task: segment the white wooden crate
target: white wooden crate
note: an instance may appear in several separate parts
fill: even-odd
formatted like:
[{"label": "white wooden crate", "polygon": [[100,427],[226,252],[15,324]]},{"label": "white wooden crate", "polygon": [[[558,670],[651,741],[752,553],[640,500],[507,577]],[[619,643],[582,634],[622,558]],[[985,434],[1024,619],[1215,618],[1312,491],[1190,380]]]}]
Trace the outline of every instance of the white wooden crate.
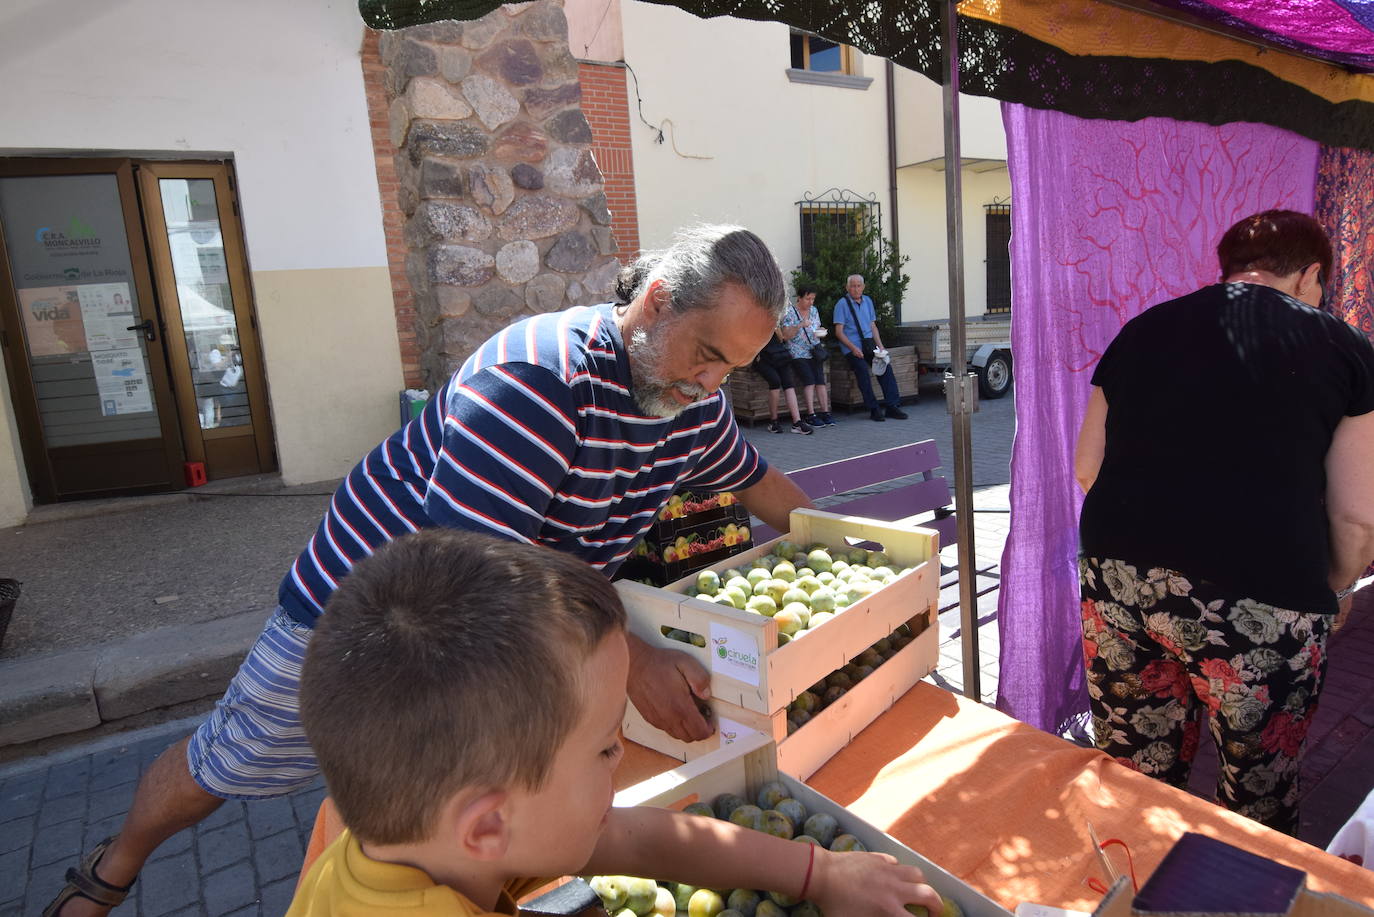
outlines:
[{"label": "white wooden crate", "polygon": [[[863,542],[880,544],[893,561],[912,570],[837,614],[832,620],[779,648],[776,623],[770,618],[682,594],[696,574],[662,589],[625,581],[617,585],[629,614],[631,631],[648,643],[693,654],[711,673],[712,708],[719,734],[699,743],[683,743],[648,725],[632,706],[623,725],[626,738],[683,760],[701,756],[749,730],[763,732],[779,742],[779,756],[789,773],[807,777],[935,667],[938,653],[938,534],[928,529],[814,510],[799,510],[792,513],[790,533],[708,568],[720,572],[768,554],[784,538],[804,545],[819,541],[833,546]],[[914,640],[791,736],[786,736],[786,708],[796,697],[904,623],[909,624]],[[663,636],[664,626],[703,635],[708,645],[700,649]]]},{"label": "white wooden crate", "polygon": [[779,767],[802,780],[808,778],[935,667],[938,659],[938,632],[933,611],[926,611],[910,622],[914,634],[920,628],[911,642],[789,736],[785,708],[767,716],[715,698],[709,702],[717,732],[707,739],[691,743],[683,742],[648,724],[632,705],[628,706],[623,726],[624,738],[684,761],[697,759],[736,742],[752,732],[762,733],[776,741]]},{"label": "white wooden crate", "polygon": [[798,778],[779,768],[777,745],[765,736],[757,734],[621,791],[615,798],[616,806],[646,805],[677,808],[694,801],[710,802],[721,793],[734,793],[750,800],[754,799],[762,785],[773,780],[781,781],[809,813],[826,813],[835,818],[843,832],[853,835],[870,851],[888,853],[901,862],[914,865],[921,869],[928,884],[960,905],[966,917],[1010,917],[1010,912],[928,859],[805,784]]}]

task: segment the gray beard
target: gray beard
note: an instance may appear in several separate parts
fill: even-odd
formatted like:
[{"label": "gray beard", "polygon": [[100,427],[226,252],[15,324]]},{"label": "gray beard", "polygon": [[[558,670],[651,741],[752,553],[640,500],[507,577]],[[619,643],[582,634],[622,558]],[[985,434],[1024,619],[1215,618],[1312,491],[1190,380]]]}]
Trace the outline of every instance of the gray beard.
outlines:
[{"label": "gray beard", "polygon": [[661,365],[665,346],[672,323],[661,323],[653,339],[642,327],[634,330],[625,341],[632,379],[632,394],[638,406],[648,415],[665,419],[675,418],[686,408],[670,394],[674,387],[693,400],[705,399],[709,394],[703,387],[691,383],[667,381],[658,373],[657,367]]}]

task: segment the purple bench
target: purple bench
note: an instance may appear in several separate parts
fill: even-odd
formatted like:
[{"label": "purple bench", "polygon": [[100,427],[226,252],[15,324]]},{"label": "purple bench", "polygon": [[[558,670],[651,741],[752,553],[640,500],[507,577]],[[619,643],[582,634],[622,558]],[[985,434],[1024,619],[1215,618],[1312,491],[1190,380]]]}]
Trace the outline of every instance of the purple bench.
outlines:
[{"label": "purple bench", "polygon": [[[933,439],[790,472],[786,475],[814,502],[819,503],[826,498],[919,474],[919,480],[877,493],[861,495],[851,499],[825,505],[822,509],[887,521],[896,521],[934,513],[934,518],[919,520],[919,525],[939,531],[941,547],[954,544],[956,536],[956,520],[951,507],[952,499],[948,481],[933,472],[941,464],[936,444]],[[753,527],[751,540],[756,544],[777,537],[778,533],[760,522]]]}]

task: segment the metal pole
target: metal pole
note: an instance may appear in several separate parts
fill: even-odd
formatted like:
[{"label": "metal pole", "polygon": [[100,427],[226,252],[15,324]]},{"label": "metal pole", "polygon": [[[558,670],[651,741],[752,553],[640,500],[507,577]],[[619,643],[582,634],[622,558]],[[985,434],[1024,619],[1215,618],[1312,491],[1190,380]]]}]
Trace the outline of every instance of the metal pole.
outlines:
[{"label": "metal pole", "polygon": [[951,417],[954,458],[960,612],[965,696],[981,702],[975,559],[974,554],[974,513],[972,499],[971,414],[978,409],[976,379],[967,371],[959,103],[959,77],[956,0],[942,0],[942,15],[945,76],[943,83],[943,115],[950,315],[951,369],[945,376],[947,406]]}]

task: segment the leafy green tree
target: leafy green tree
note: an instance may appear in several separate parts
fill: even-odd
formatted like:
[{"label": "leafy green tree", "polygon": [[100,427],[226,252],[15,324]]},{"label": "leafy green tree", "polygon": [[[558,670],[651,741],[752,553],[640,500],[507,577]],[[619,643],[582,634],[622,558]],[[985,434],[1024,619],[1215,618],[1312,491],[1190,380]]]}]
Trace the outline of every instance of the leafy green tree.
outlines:
[{"label": "leafy green tree", "polygon": [[865,277],[865,292],[874,302],[879,332],[886,344],[896,341],[897,309],[910,282],[903,270],[910,258],[901,255],[881,233],[876,223],[864,211],[854,223],[847,219],[842,222],[817,219],[813,225],[815,253],[790,274],[793,284],[811,283],[818,289],[816,304],[825,327],[832,326],[834,305],[845,294],[848,277],[856,273]]}]

